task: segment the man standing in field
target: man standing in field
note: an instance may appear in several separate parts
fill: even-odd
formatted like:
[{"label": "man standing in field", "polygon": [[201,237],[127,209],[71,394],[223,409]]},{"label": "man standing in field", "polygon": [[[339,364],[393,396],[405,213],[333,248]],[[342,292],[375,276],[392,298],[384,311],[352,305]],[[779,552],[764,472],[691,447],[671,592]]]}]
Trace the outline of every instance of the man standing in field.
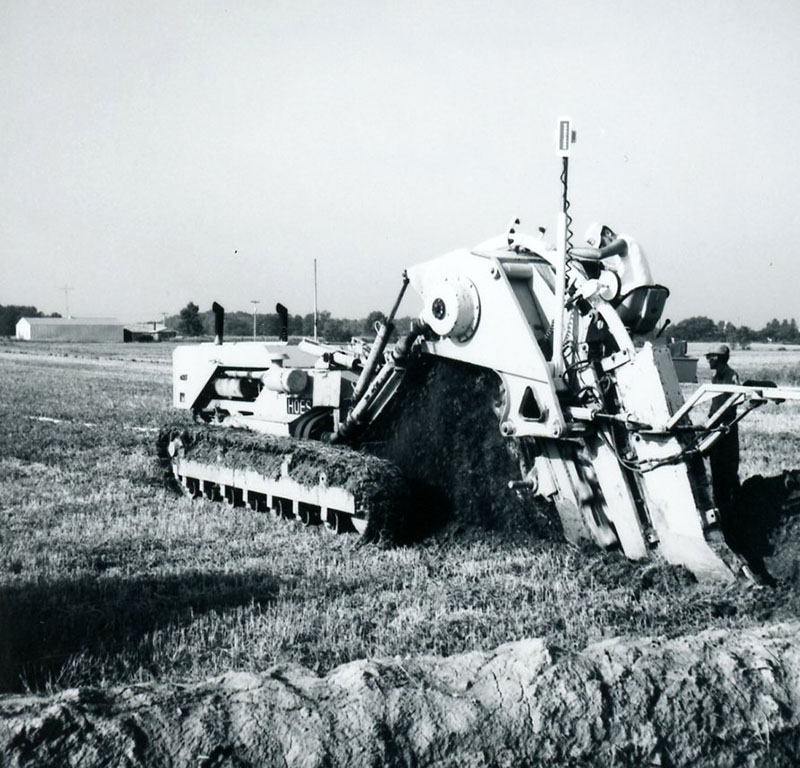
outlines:
[{"label": "man standing in field", "polygon": [[[739,447],[738,424],[734,422],[736,415],[736,408],[731,408],[722,419],[719,425],[724,431],[714,444],[709,453],[714,499],[721,516],[723,530],[729,531],[736,493],[739,488]],[[725,343],[714,346],[705,356],[714,374],[712,383],[740,385],[739,375],[728,364],[730,349]],[[730,395],[722,393],[713,398],[709,412],[710,416],[723,405]]]}]

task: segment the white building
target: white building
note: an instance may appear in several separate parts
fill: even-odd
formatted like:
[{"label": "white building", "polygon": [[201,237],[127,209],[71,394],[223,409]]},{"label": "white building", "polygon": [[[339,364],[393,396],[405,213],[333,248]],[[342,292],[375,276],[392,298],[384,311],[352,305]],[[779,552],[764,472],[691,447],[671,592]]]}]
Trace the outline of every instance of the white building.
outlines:
[{"label": "white building", "polygon": [[98,341],[123,341],[124,333],[124,326],[114,318],[21,318],[16,325],[16,337],[19,339],[37,341],[75,341],[79,342]]},{"label": "white building", "polygon": [[124,330],[124,341],[132,342],[160,341],[174,338],[178,334],[175,330],[168,328],[162,323],[158,321],[145,322],[125,325]]}]

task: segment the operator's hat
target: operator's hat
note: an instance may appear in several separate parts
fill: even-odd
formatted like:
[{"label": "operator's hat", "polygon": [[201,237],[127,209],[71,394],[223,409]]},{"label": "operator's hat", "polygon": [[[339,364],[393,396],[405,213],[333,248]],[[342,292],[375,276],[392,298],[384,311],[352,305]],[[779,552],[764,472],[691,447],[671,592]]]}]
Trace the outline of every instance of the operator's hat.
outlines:
[{"label": "operator's hat", "polygon": [[600,248],[601,244],[601,238],[602,230],[604,225],[599,222],[594,222],[588,228],[584,237],[587,243],[594,248]]},{"label": "operator's hat", "polygon": [[721,357],[728,358],[730,354],[730,350],[727,344],[718,344],[713,347],[706,352],[705,357],[713,356],[717,356]]},{"label": "operator's hat", "polygon": [[591,247],[599,249],[602,245],[602,238],[603,230],[608,230],[612,236],[616,237],[613,229],[607,224],[599,222],[593,222],[586,231],[585,238],[586,241]]}]

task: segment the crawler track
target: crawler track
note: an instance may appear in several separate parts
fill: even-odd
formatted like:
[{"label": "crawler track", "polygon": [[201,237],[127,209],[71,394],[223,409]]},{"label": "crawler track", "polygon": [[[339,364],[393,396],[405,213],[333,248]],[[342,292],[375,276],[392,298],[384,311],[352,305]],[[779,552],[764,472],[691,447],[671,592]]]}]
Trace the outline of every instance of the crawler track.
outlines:
[{"label": "crawler track", "polygon": [[296,519],[306,525],[323,524],[337,532],[356,531],[370,540],[403,538],[404,510],[410,502],[410,492],[400,470],[391,462],[350,449],[332,446],[313,441],[259,434],[212,426],[188,426],[181,424],[162,427],[158,440],[158,455],[171,480],[188,495],[224,502],[233,506],[248,506],[257,511],[268,511],[277,517]]}]

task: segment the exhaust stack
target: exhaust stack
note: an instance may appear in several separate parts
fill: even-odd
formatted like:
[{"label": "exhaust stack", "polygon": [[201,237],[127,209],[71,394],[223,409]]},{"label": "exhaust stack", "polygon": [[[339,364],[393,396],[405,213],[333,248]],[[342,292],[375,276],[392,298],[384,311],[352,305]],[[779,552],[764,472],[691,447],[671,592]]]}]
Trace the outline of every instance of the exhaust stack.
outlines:
[{"label": "exhaust stack", "polygon": [[280,303],[276,303],[276,311],[279,316],[280,322],[280,333],[279,337],[280,341],[288,341],[288,311],[286,307]]},{"label": "exhaust stack", "polygon": [[224,316],[225,312],[224,307],[214,301],[212,305],[212,310],[214,314],[214,328],[215,338],[214,343],[217,345],[222,345],[224,333]]}]

